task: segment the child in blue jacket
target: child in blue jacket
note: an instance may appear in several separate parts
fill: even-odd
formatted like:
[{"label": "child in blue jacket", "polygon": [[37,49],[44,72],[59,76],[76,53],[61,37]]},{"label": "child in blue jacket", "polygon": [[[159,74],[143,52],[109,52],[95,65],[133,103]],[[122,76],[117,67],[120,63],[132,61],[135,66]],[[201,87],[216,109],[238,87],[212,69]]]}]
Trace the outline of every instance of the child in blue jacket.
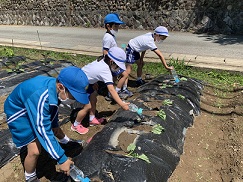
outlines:
[{"label": "child in blue jacket", "polygon": [[77,67],[71,66],[63,69],[61,71],[57,78],[45,76],[37,76],[23,82],[17,86],[7,98],[4,104],[4,112],[6,113],[8,126],[12,135],[13,141],[19,149],[24,146],[27,146],[28,153],[24,161],[25,177],[26,182],[38,182],[39,180],[36,175],[36,166],[38,157],[41,152],[41,146],[50,154],[53,159],[57,160],[60,170],[69,176],[70,165],[74,163],[68,159],[56,138],[58,138],[61,143],[65,143],[70,140],[62,131],[58,125],[58,102],[60,101],[66,104],[71,104],[75,102],[75,100],[86,105],[89,101],[85,87],[88,86],[88,81],[87,77],[81,69]]}]

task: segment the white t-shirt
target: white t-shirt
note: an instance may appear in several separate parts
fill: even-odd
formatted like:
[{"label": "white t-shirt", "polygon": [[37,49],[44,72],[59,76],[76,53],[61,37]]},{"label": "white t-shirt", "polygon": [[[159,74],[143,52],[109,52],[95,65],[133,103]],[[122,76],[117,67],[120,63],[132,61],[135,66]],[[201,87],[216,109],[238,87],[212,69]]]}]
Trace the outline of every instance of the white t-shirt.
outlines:
[{"label": "white t-shirt", "polygon": [[109,33],[105,33],[104,37],[103,38],[103,43],[102,41],[103,46],[102,49],[105,49],[103,48],[108,49],[109,49],[113,47],[117,47],[117,45],[115,37],[113,36]]},{"label": "white t-shirt", "polygon": [[149,33],[144,34],[136,37],[130,40],[129,43],[128,43],[131,48],[137,52],[141,52],[151,49],[149,50],[153,50],[152,51],[157,49],[157,47],[154,41],[153,33],[149,32]]},{"label": "white t-shirt", "polygon": [[84,66],[82,69],[88,78],[89,84],[93,84],[99,81],[101,81],[108,85],[109,84],[113,84],[113,79],[112,74],[109,67],[104,61],[103,59],[99,61],[97,61],[97,60],[90,63]]}]

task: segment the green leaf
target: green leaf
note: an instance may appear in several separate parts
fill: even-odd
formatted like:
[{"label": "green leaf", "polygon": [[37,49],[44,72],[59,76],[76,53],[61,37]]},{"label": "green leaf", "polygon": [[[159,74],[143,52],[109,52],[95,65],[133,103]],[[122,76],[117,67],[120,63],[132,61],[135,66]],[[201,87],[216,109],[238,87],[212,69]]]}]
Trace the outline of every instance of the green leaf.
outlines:
[{"label": "green leaf", "polygon": [[166,115],[165,111],[161,109],[162,110],[158,111],[157,116],[159,116],[162,120],[166,120]]},{"label": "green leaf", "polygon": [[9,73],[15,72],[11,69],[7,69],[5,70]]},{"label": "green leaf", "polygon": [[183,81],[187,81],[187,78],[183,77],[181,77],[180,80]]},{"label": "green leaf", "polygon": [[152,129],[152,133],[157,134],[161,134],[163,130],[164,132],[165,129],[159,124],[157,124],[153,126]]},{"label": "green leaf", "polygon": [[181,99],[183,99],[184,101],[185,98],[186,97],[180,94],[176,95]]},{"label": "green leaf", "polygon": [[165,84],[164,84],[159,88],[164,89],[168,86]]},{"label": "green leaf", "polygon": [[129,146],[127,147],[127,151],[132,152],[135,150],[136,146],[134,143],[133,143],[129,144]]},{"label": "green leaf", "polygon": [[139,154],[137,158],[141,159],[147,162],[147,163],[151,163],[149,159],[145,154],[141,154],[140,156]]},{"label": "green leaf", "polygon": [[166,99],[163,101],[163,105],[170,105],[168,106],[172,105],[173,101],[172,103],[172,100],[168,99]]}]

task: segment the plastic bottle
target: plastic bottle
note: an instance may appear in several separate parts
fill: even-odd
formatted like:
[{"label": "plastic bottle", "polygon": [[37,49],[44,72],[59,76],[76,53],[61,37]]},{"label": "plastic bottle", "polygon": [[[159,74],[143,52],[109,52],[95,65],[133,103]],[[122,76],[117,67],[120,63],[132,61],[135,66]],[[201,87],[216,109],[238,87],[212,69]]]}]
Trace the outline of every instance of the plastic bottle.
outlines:
[{"label": "plastic bottle", "polygon": [[173,69],[172,68],[171,73],[175,81],[175,83],[181,82],[180,81],[180,80],[177,74],[175,69]]},{"label": "plastic bottle", "polygon": [[84,178],[84,174],[83,173],[78,167],[73,164],[71,165],[70,166],[70,177],[76,182],[90,182],[90,179],[86,177],[87,178]]},{"label": "plastic bottle", "polygon": [[139,115],[142,115],[142,111],[143,109],[142,108],[138,108],[135,104],[131,103],[129,105],[129,110],[133,112],[135,112]]}]

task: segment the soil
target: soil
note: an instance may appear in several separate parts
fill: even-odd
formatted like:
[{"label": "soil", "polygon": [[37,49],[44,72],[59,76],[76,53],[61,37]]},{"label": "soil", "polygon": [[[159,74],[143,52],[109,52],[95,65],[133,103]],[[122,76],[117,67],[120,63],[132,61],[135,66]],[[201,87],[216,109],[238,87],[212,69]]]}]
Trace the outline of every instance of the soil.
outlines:
[{"label": "soil", "polygon": [[[243,131],[243,108],[242,106],[243,102],[242,97],[243,93],[243,89],[236,89],[233,91],[223,90],[211,87],[210,85],[205,85],[201,99],[201,114],[195,117],[193,126],[187,130],[184,148],[184,152],[181,156],[180,161],[176,169],[170,177],[169,182],[194,182],[198,181],[221,182],[238,182],[243,181],[243,139],[242,135]],[[1,177],[0,182],[18,181],[24,181],[24,172],[19,157],[17,157],[1,168],[0,173]],[[97,111],[101,117],[105,116],[108,122],[110,118],[119,107],[117,104],[113,104],[105,100],[103,96],[98,96],[98,104]],[[89,140],[94,135],[102,129],[104,125],[89,127],[89,132],[85,135],[80,135],[70,130],[71,123],[68,122],[62,126],[64,132],[71,138],[76,139]],[[125,154],[127,145],[134,139],[134,135],[125,133],[122,133],[119,138],[119,144],[123,150],[122,152]],[[1,95],[0,100],[0,113],[3,113],[3,103],[6,97]],[[135,93],[134,98],[136,95],[136,87],[129,88]],[[48,181],[44,177],[40,180],[44,182]],[[143,128],[144,131],[152,129],[150,128]],[[1,128],[7,126],[0,126]]]}]

